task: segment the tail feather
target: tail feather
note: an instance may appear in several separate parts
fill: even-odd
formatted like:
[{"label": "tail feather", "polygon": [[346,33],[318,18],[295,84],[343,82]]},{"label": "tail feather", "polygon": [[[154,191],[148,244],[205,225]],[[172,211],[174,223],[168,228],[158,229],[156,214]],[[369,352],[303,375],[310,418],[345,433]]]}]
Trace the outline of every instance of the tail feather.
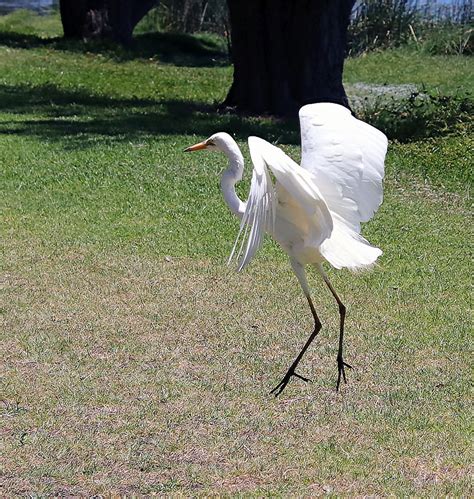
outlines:
[{"label": "tail feather", "polygon": [[330,237],[323,242],[320,247],[320,252],[331,265],[338,269],[343,268],[347,268],[354,271],[359,270],[373,266],[378,258],[382,253],[380,249],[372,245],[363,237],[346,224],[340,216],[332,212],[333,220],[333,230]]}]

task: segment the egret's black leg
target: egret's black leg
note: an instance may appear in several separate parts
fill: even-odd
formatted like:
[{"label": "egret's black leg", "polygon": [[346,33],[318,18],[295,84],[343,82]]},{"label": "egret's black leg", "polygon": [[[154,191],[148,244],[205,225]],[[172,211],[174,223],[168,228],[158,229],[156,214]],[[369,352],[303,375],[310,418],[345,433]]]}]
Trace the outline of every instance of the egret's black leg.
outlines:
[{"label": "egret's black leg", "polygon": [[336,292],[329,280],[322,267],[323,266],[318,266],[318,269],[322,276],[326,284],[337,302],[339,307],[340,321],[340,325],[339,342],[337,359],[338,369],[338,377],[336,387],[336,391],[338,391],[340,386],[341,378],[347,383],[345,368],[352,368],[352,366],[344,362],[343,355],[343,347],[344,327],[346,311],[346,307],[342,302]]},{"label": "egret's black leg", "polygon": [[315,322],[315,327],[309,338],[281,381],[276,387],[272,389],[270,393],[275,394],[276,397],[283,391],[290,380],[292,376],[294,376],[306,382],[311,381],[307,378],[302,376],[295,372],[295,370],[301,359],[308,348],[319,332],[322,326],[320,321],[316,313],[314,306],[310,297],[307,297]]},{"label": "egret's black leg", "polygon": [[[343,357],[343,344],[344,328],[344,324],[346,309],[344,305],[338,300],[339,309],[340,317],[340,326],[339,343],[337,359],[338,367],[338,378],[336,388],[338,392],[342,376],[345,383],[347,383],[346,375],[344,368],[352,368],[352,366],[344,362]],[[337,294],[334,293],[334,295],[337,300]]]},{"label": "egret's black leg", "polygon": [[303,266],[294,260],[291,260],[292,267],[296,274],[306,296],[315,322],[315,327],[309,338],[283,378],[276,387],[272,389],[270,393],[274,393],[276,397],[284,390],[290,380],[293,376],[307,382],[311,380],[295,372],[296,368],[304,354],[321,329],[322,325],[317,314],[310,296],[309,288],[307,282]]}]

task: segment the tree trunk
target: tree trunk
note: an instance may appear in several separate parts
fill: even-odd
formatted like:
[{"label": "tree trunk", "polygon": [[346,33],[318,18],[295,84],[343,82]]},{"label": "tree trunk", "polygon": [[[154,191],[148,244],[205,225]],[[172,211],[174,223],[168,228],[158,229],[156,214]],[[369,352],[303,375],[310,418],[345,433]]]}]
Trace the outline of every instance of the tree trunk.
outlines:
[{"label": "tree trunk", "polygon": [[232,34],[232,52],[234,67],[234,80],[222,107],[230,107],[242,112],[257,114],[267,113],[283,116],[293,116],[303,104],[318,102],[335,102],[349,107],[342,81],[343,64],[346,51],[346,33],[354,0],[228,0]]},{"label": "tree trunk", "polygon": [[81,38],[82,34],[83,26],[85,22],[85,14],[87,11],[88,0],[60,0],[59,4],[60,12],[64,35],[65,38]]},{"label": "tree trunk", "polygon": [[65,38],[80,38],[85,40],[94,39],[108,38],[126,45],[131,42],[133,30],[137,24],[149,10],[158,4],[160,0],[60,0],[60,10]]}]

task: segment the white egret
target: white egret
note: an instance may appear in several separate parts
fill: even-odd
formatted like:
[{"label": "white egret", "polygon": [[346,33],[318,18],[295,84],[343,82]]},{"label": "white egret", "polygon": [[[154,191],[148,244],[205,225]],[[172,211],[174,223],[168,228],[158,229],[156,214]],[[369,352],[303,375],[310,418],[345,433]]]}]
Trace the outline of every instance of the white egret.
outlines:
[{"label": "white egret", "polygon": [[319,332],[322,326],[312,301],[305,271],[305,265],[313,265],[322,277],[338,304],[340,317],[339,343],[337,356],[338,374],[336,390],[340,387],[341,377],[347,383],[345,369],[352,367],[343,360],[344,324],[346,309],[330,282],[322,266],[325,261],[338,269],[360,270],[372,266],[383,252],[360,235],[360,223],[370,220],[382,202],[383,194],[382,183],[387,145],[387,138],[382,132],[352,116],[350,111],[341,105],[330,103],[306,104],[299,112],[301,135],[302,158],[300,167],[280,149],[257,137],[249,137],[248,141],[250,153],[254,166],[248,202],[241,201],[235,191],[235,184],[242,179],[244,161],[241,151],[232,137],[226,133],[216,133],[203,142],[190,147],[186,151],[206,149],[220,151],[226,154],[229,160],[228,168],[222,174],[221,187],[225,200],[232,212],[241,219],[240,231],[229,259],[240,258],[238,267],[241,271],[250,261],[261,244],[266,231],[275,239],[289,256],[291,265],[307,298],[315,324],[314,330],[281,381],[271,392],[278,396],[284,389],[292,377],[309,380],[296,372],[296,368],[307,349]]}]

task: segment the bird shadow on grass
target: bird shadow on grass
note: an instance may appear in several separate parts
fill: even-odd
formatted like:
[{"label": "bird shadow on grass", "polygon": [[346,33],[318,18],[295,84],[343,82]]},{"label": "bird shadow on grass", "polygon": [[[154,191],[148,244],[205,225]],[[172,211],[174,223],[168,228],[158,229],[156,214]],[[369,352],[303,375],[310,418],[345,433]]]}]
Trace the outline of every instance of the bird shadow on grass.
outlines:
[{"label": "bird shadow on grass", "polygon": [[135,59],[154,59],[177,66],[200,67],[211,67],[229,65],[229,59],[225,48],[212,39],[177,33],[162,33],[158,32],[139,34],[134,37],[130,46],[124,47],[111,41],[96,41],[66,40],[61,37],[43,38],[33,34],[21,33],[5,30],[0,30],[0,45],[15,48],[27,49],[40,48],[77,53],[87,53],[102,54],[118,62],[123,62]]},{"label": "bird shadow on grass", "polygon": [[289,122],[268,118],[257,118],[217,112],[217,106],[189,100],[160,100],[133,98],[117,98],[90,94],[79,90],[69,91],[50,85],[32,87],[25,85],[10,86],[2,85],[0,89],[0,111],[12,114],[12,120],[4,119],[0,122],[0,134],[31,136],[50,141],[63,142],[66,148],[86,148],[98,142],[121,142],[143,140],[159,135],[171,136],[176,135],[196,135],[200,137],[206,137],[217,131],[227,131],[232,134],[239,140],[244,140],[250,135],[259,135],[270,141],[294,144],[299,143],[298,124],[294,121]]}]

